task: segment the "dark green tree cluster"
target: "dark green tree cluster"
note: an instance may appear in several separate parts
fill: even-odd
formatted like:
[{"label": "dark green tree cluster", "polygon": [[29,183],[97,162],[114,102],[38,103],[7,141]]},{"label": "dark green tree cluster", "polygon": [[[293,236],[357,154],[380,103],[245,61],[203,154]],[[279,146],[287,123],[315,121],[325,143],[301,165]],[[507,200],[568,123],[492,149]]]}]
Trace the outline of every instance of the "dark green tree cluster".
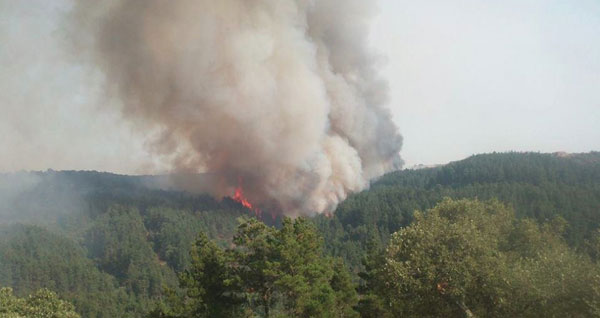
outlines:
[{"label": "dark green tree cluster", "polygon": [[[299,317],[317,316],[353,317],[356,292],[351,281],[360,282],[358,311],[365,317],[464,315],[468,312],[479,317],[532,316],[535,311],[552,318],[550,310],[572,317],[587,317],[600,314],[600,287],[597,262],[600,256],[600,154],[501,153],[476,156],[436,168],[400,171],[386,175],[372,185],[370,190],[351,196],[340,205],[331,218],[322,216],[298,222],[265,219],[266,225],[251,220],[237,231],[238,218],[251,212],[229,198],[219,201],[207,196],[166,189],[165,177],[133,177],[94,172],[57,172],[0,174],[0,269],[0,286],[11,286],[18,297],[26,297],[46,287],[73,304],[81,317],[142,317],[159,302],[155,314],[178,317],[198,316],[229,317],[242,316]],[[459,233],[443,230],[431,225],[433,235],[416,245],[410,245],[423,238],[404,234],[412,243],[397,237],[417,224],[425,228],[430,212],[413,215],[414,210],[429,211],[445,198],[497,198],[515,211],[509,234],[481,231],[476,241],[464,243]],[[414,264],[420,259],[409,251],[417,251],[452,270],[434,275],[447,279],[413,280],[392,274],[411,270],[397,264]],[[499,229],[503,219],[474,203],[467,209],[494,215],[493,222],[472,218],[478,224],[497,223]],[[471,255],[471,251],[479,251],[462,264],[451,255]],[[434,246],[449,241],[459,245],[435,251]],[[445,224],[445,213],[439,212],[439,224]],[[198,231],[207,235],[196,242]],[[452,221],[457,230],[465,224]],[[516,298],[534,301],[519,304]],[[352,275],[344,270],[345,265],[352,269]],[[310,224],[316,224],[318,236]],[[434,294],[426,294],[425,285]],[[481,271],[495,269],[488,275]]]},{"label": "dark green tree cluster", "polygon": [[81,318],[74,310],[74,306],[66,301],[59,299],[57,295],[49,290],[43,289],[37,291],[31,295],[24,298],[20,298],[14,295],[11,288],[0,288],[0,318]]},{"label": "dark green tree cluster", "polygon": [[356,272],[361,266],[361,260],[366,251],[368,242],[373,239],[385,246],[391,234],[410,224],[413,220],[413,211],[431,209],[445,197],[459,198],[477,198],[483,200],[496,198],[514,208],[517,217],[534,219],[543,223],[560,216],[568,222],[564,235],[569,245],[582,249],[600,226],[600,152],[582,154],[496,153],[475,156],[435,168],[399,171],[386,175],[372,185],[369,190],[351,196],[338,207],[332,218],[318,217],[314,220],[325,238],[327,250],[334,255],[343,257]]},{"label": "dark green tree cluster", "polygon": [[170,297],[149,316],[152,317],[331,317],[359,317],[353,308],[358,300],[351,277],[340,260],[327,257],[323,254],[322,240],[312,224],[303,218],[293,221],[286,218],[279,230],[253,219],[247,220],[241,224],[230,248],[222,249],[202,233],[191,251],[192,265],[180,276],[180,284],[184,295],[178,296],[173,292]]},{"label": "dark green tree cluster", "polygon": [[142,218],[137,209],[118,206],[114,206],[98,218],[94,224],[86,233],[83,244],[88,252],[88,256],[95,262],[98,268],[116,278],[119,283],[132,298],[131,303],[136,305],[135,312],[143,312],[143,308],[148,307],[152,301],[160,296],[163,286],[175,281],[174,272],[169,268],[161,265],[159,260],[153,250],[151,242],[147,238],[148,233]]},{"label": "dark green tree cluster", "polygon": [[[78,312],[86,318],[141,317],[163,296],[163,286],[177,287],[177,273],[183,271],[190,263],[189,251],[199,230],[206,232],[222,246],[230,244],[237,226],[236,218],[246,213],[232,202],[223,202],[219,209],[191,211],[159,206],[147,206],[137,202],[138,207],[118,204],[110,205],[104,213],[95,215],[82,212],[78,214],[60,215],[58,224],[34,225],[13,224],[0,226],[0,285],[12,287],[19,296],[27,295],[40,288],[48,288],[75,305]],[[70,225],[64,228],[61,223]]]},{"label": "dark green tree cluster", "polygon": [[360,309],[365,317],[390,317],[597,317],[599,267],[588,256],[579,254],[567,246],[561,235],[565,228],[565,222],[560,218],[541,225],[529,219],[515,219],[513,211],[496,201],[456,200],[446,199],[434,208],[423,212],[416,212],[414,223],[402,229],[393,235],[386,250],[381,253],[372,253],[366,264],[367,271],[363,276],[369,294],[361,301]]},{"label": "dark green tree cluster", "polygon": [[58,293],[61,297],[70,301],[76,306],[78,312],[85,317],[94,317],[103,318],[118,317],[127,311],[128,301],[128,294],[118,287],[117,281],[111,276],[100,271],[91,260],[86,257],[85,250],[70,240],[37,226],[14,225],[0,227],[0,285],[12,287],[17,295],[22,296],[33,293],[42,288],[48,288]]},{"label": "dark green tree cluster", "polygon": [[241,214],[226,210],[198,211],[194,213],[182,213],[182,211],[170,208],[158,208],[154,207],[149,210],[144,219],[144,223],[147,230],[150,234],[148,238],[152,242],[154,249],[160,259],[164,261],[177,272],[183,271],[190,262],[189,249],[192,245],[199,231],[206,233],[208,237],[215,239],[219,245],[224,246],[228,245],[232,240],[237,228],[237,224],[236,220]]}]

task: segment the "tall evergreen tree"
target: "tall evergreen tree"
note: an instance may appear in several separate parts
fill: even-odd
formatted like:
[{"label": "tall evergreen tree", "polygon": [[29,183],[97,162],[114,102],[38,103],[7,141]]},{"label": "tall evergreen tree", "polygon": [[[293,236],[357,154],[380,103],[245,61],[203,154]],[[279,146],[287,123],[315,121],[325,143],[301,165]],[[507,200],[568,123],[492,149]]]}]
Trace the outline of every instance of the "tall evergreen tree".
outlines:
[{"label": "tall evergreen tree", "polygon": [[353,308],[358,300],[350,275],[341,260],[324,256],[322,239],[316,231],[313,224],[301,218],[294,221],[288,218],[284,220],[281,229],[272,228],[254,219],[247,219],[240,226],[234,240],[235,247],[223,250],[202,234],[192,249],[191,255],[192,263],[190,267],[180,278],[180,285],[185,294],[181,297],[176,296],[155,310],[149,317],[296,317],[300,318],[317,317],[359,317]]}]

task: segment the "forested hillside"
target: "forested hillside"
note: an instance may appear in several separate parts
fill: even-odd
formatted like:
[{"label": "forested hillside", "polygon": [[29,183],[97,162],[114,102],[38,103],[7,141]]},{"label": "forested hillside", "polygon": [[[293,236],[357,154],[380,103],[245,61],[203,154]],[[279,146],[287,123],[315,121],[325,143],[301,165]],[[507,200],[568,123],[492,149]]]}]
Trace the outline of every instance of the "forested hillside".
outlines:
[{"label": "forested hillside", "polygon": [[[402,249],[382,249],[390,244],[418,250],[417,241],[434,246],[446,233],[444,227],[467,226],[453,219],[415,219],[414,212],[419,209],[425,215],[450,209],[471,216],[481,213],[502,213],[502,219],[480,219],[482,225],[500,221],[507,225],[500,242],[491,239],[495,234],[491,228],[482,228],[480,246],[470,246],[475,250],[497,250],[492,258],[475,259],[473,264],[455,263],[466,271],[459,278],[466,289],[474,288],[468,280],[482,273],[480,267],[493,262],[498,266],[513,267],[518,265],[524,271],[485,272],[494,288],[480,291],[489,299],[467,300],[452,298],[452,302],[462,304],[477,312],[486,312],[501,317],[518,314],[513,307],[496,307],[495,301],[510,301],[527,313],[540,309],[507,296],[517,284],[523,296],[548,302],[575,295],[577,290],[586,290],[588,297],[573,304],[561,304],[554,311],[591,310],[600,306],[594,297],[600,290],[589,290],[587,284],[594,279],[600,244],[597,230],[600,223],[600,152],[583,154],[506,153],[478,155],[440,167],[391,173],[372,184],[369,190],[352,195],[340,205],[332,216],[318,216],[307,222],[294,223],[268,217],[263,220],[275,230],[248,219],[252,212],[230,199],[218,201],[206,195],[198,195],[156,187],[162,177],[134,177],[95,172],[54,171],[0,175],[0,275],[0,287],[12,287],[15,297],[24,297],[46,287],[71,304],[82,317],[142,317],[151,310],[160,317],[184,317],[197,306],[207,309],[206,301],[232,305],[236,315],[250,312],[263,317],[269,312],[285,316],[294,313],[374,317],[415,316],[438,301],[422,284],[439,284],[445,291],[447,282],[410,281],[409,277],[392,276],[414,269],[397,263],[399,272],[382,272],[383,265],[413,258],[413,264],[435,258],[438,254],[403,254]],[[571,288],[555,294],[555,285],[548,285],[529,274],[557,276],[568,274],[573,279],[563,282]],[[228,294],[225,298],[199,296],[202,281]],[[203,275],[206,257],[212,257],[223,282]],[[499,199],[487,204],[448,201],[430,213],[445,197],[456,198]],[[460,315],[460,306],[448,305],[428,315]],[[421,293],[422,303],[395,302],[394,307],[384,306],[401,296],[410,300],[414,293]],[[564,257],[551,264],[531,250]],[[409,230],[429,227],[436,236],[422,237]],[[556,272],[534,272],[534,264],[554,267]],[[380,285],[384,282],[400,279],[411,285]],[[294,254],[302,248],[311,261],[305,262]],[[473,292],[455,290],[455,296],[472,297]],[[524,289],[527,284],[535,285],[539,296]],[[493,277],[504,277],[513,284],[510,288]],[[252,250],[260,251],[263,258],[254,260]],[[273,302],[259,302],[267,293]],[[248,273],[237,267],[246,261]],[[579,269],[584,269],[592,276],[579,275]],[[317,299],[327,300],[326,306],[319,306]],[[546,249],[541,249],[545,241],[553,243]],[[358,297],[352,286],[359,282]],[[521,241],[519,248],[506,246]],[[404,229],[409,232],[392,236],[396,232]],[[320,285],[318,292],[311,289],[314,284]],[[354,273],[348,277],[346,267]],[[259,282],[256,275],[265,278]]]},{"label": "forested hillside", "polygon": [[8,174],[0,176],[0,194],[3,204],[0,209],[0,286],[12,287],[16,295],[21,296],[34,293],[41,288],[48,288],[75,305],[77,311],[84,317],[139,317],[162,296],[163,288],[177,286],[177,273],[183,270],[190,261],[189,251],[198,234],[203,232],[223,246],[229,245],[238,225],[238,218],[246,216],[251,212],[229,199],[219,202],[206,195],[194,195],[182,192],[162,190],[152,187],[155,177],[132,177],[96,172],[49,172]]},{"label": "forested hillside", "polygon": [[328,250],[334,255],[342,256],[355,268],[359,267],[369,240],[376,244],[385,244],[391,234],[412,222],[414,211],[432,208],[445,197],[490,199],[497,198],[515,209],[517,217],[527,217],[542,222],[561,216],[569,223],[565,234],[568,244],[582,249],[586,248],[586,243],[600,225],[600,152],[581,154],[499,153],[478,155],[439,167],[416,170],[403,170],[386,175],[372,185],[371,189],[351,196],[339,206],[331,218],[320,216],[315,219],[324,236]]}]

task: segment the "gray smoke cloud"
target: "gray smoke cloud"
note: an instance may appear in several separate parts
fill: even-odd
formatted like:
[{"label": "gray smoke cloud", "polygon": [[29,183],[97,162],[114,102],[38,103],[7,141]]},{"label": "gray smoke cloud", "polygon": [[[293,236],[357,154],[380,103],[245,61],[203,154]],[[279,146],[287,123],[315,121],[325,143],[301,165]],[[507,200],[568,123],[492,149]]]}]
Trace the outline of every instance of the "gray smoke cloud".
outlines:
[{"label": "gray smoke cloud", "polygon": [[400,152],[402,140],[387,108],[387,84],[378,74],[379,58],[371,52],[367,44],[370,19],[376,11],[372,1],[356,0],[185,0],[173,1],[151,0],[114,0],[110,1],[81,1],[75,6],[71,28],[76,52],[102,70],[106,77],[107,94],[121,98],[123,115],[141,129],[160,134],[149,134],[152,152],[168,163],[175,173],[208,173],[208,188],[217,197],[230,196],[240,184],[246,197],[256,206],[290,215],[306,215],[331,212],[348,194],[368,187],[370,180],[401,166]]}]

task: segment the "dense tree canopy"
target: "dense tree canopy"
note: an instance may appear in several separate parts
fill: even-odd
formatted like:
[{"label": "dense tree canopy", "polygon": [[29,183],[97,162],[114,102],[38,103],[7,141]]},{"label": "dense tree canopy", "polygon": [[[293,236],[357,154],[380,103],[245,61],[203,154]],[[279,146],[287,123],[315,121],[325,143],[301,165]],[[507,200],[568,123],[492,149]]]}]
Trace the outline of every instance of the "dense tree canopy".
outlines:
[{"label": "dense tree canopy", "polygon": [[594,283],[599,272],[597,266],[586,256],[578,254],[567,246],[561,236],[565,223],[560,219],[541,225],[526,219],[516,219],[512,210],[496,201],[482,202],[474,200],[455,200],[447,199],[434,208],[422,213],[416,212],[414,223],[393,234],[384,256],[379,258],[379,265],[369,268],[372,274],[366,276],[376,295],[382,298],[386,311],[395,317],[591,317],[593,309],[588,303],[599,300],[594,296]]},{"label": "dense tree canopy", "polygon": [[172,297],[151,314],[151,317],[325,317],[359,317],[353,308],[358,300],[350,275],[340,261],[323,256],[322,241],[312,224],[304,219],[291,220],[285,219],[280,230],[270,227],[252,218],[241,224],[233,241],[236,246],[223,250],[202,233],[192,249],[192,266],[181,275],[180,284],[184,291],[184,298]]},{"label": "dense tree canopy", "polygon": [[[137,178],[90,172],[48,172],[33,186],[12,197],[8,205],[15,211],[3,211],[7,206],[0,207],[0,222],[13,223],[0,225],[0,285],[13,287],[16,294],[22,296],[41,288],[48,288],[74,304],[81,315],[87,318],[142,317],[162,295],[164,286],[177,286],[177,273],[185,269],[190,263],[189,251],[199,230],[206,232],[222,246],[229,244],[235,232],[238,217],[249,212],[229,199],[219,202],[206,196],[143,188]],[[43,211],[32,226],[12,222],[28,223],[37,210]]]},{"label": "dense tree canopy", "polygon": [[30,294],[41,288],[47,288],[59,293],[64,298],[75,304],[79,313],[86,317],[98,317],[107,318],[116,316],[125,311],[128,303],[128,295],[117,287],[117,281],[109,275],[101,272],[85,254],[85,250],[72,241],[37,226],[13,225],[15,226],[0,226],[0,285],[11,286],[18,295],[25,295]]},{"label": "dense tree canopy", "polygon": [[544,223],[559,215],[568,222],[564,235],[568,244],[578,248],[584,248],[600,225],[600,152],[583,154],[498,153],[475,156],[435,168],[399,171],[386,175],[372,185],[371,189],[351,196],[338,207],[332,218],[318,217],[314,219],[324,236],[327,250],[334,255],[343,257],[356,272],[359,268],[369,241],[375,237],[384,246],[392,233],[413,222],[413,211],[431,209],[445,197],[457,198],[478,198],[482,200],[496,198],[514,208],[517,218],[526,217]]},{"label": "dense tree canopy", "polygon": [[0,318],[79,318],[80,316],[76,313],[73,305],[58,298],[56,294],[46,289],[42,289],[27,297],[23,298],[19,298],[14,295],[11,288],[0,288]]},{"label": "dense tree canopy", "polygon": [[[600,275],[596,275],[600,251],[600,153],[574,154],[502,153],[476,156],[435,168],[394,172],[373,183],[370,190],[350,196],[331,216],[318,216],[308,220],[283,222],[280,218],[248,221],[238,230],[238,219],[253,213],[231,199],[217,200],[209,196],[168,189],[165,177],[134,177],[95,172],[54,171],[0,175],[0,286],[12,287],[16,296],[25,298],[43,287],[72,303],[83,318],[144,317],[150,309],[163,316],[246,316],[294,317],[319,316],[354,317],[358,310],[362,317],[394,317],[398,315],[465,314],[462,305],[476,315],[501,317],[521,308],[515,315],[526,317],[536,310],[551,318],[549,310],[575,317],[600,314],[600,287]],[[428,218],[430,211],[414,215],[414,210],[429,211],[445,197],[479,199],[487,203],[460,202],[470,210],[493,215],[492,220],[472,218],[481,224],[498,223],[491,231],[467,232],[481,239],[468,241],[465,232],[450,232],[450,224],[458,229],[464,224],[448,222],[439,208],[437,221]],[[427,257],[459,269],[447,273],[438,266],[434,273],[445,280],[401,280],[388,270],[410,270],[400,260],[412,257],[411,264]],[[414,245],[418,240],[431,246],[455,239],[460,249],[452,246],[430,252]],[[408,231],[417,222],[421,227],[432,226],[431,235],[424,238]],[[497,234],[506,218],[511,218],[509,236]],[[458,257],[470,251],[481,251],[461,264]],[[398,238],[404,229],[412,244]],[[431,295],[418,286],[435,286]],[[438,282],[445,296],[436,293]],[[485,201],[496,197],[502,204]],[[437,307],[427,306],[426,301],[436,302]],[[358,296],[353,284],[360,282]],[[407,305],[403,297],[416,300]],[[485,282],[485,288],[475,282]]]}]

